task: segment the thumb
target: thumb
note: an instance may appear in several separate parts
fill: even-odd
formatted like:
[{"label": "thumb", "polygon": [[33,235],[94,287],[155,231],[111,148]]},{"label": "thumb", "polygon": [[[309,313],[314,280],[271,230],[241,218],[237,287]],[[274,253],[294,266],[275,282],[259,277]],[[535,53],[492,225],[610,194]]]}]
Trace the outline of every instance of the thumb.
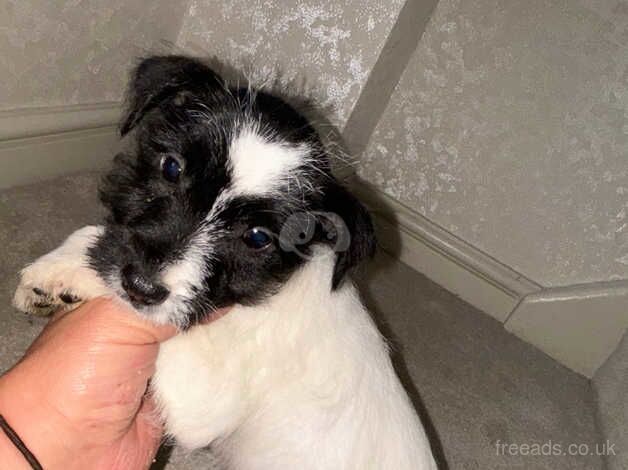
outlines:
[{"label": "thumb", "polygon": [[146,458],[144,461],[150,462],[155,456],[163,439],[163,426],[158,411],[154,402],[150,395],[146,395],[136,418],[135,424],[139,447]]},{"label": "thumb", "polygon": [[176,327],[170,324],[159,324],[140,314],[120,299],[114,298],[101,297],[90,301],[85,306],[89,308],[92,321],[99,321],[106,325],[106,335],[121,338],[126,338],[135,344],[161,343],[176,335],[178,331]]}]

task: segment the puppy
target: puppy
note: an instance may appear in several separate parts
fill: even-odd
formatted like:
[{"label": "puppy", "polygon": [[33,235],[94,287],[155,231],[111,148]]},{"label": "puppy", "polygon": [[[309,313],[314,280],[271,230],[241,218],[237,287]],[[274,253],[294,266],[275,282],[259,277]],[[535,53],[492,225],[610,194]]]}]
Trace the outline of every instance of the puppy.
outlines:
[{"label": "puppy", "polygon": [[[114,169],[104,180],[100,198],[109,212],[104,225],[80,228],[57,249],[24,268],[14,300],[17,309],[43,315],[60,308],[74,308],[81,302],[100,295],[113,295],[131,304],[141,316],[179,326],[181,333],[161,346],[152,388],[169,435],[188,450],[210,445],[227,468],[249,470],[436,469],[423,427],[393,369],[385,343],[346,276],[349,270],[374,252],[375,241],[370,217],[364,207],[331,176],[328,156],[318,136],[306,119],[282,100],[265,92],[232,88],[202,62],[182,56],[157,56],[143,60],[133,73],[128,96],[128,113],[121,126],[122,136],[134,130],[134,151],[115,158]],[[200,321],[225,306],[235,306],[228,314],[210,323]]]}]

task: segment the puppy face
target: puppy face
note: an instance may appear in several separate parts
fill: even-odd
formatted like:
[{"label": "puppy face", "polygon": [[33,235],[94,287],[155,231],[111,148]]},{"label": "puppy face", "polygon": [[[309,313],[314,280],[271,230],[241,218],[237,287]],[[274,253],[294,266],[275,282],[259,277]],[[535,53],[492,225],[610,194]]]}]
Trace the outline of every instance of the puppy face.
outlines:
[{"label": "puppy face", "polygon": [[104,235],[90,252],[91,264],[113,288],[139,310],[158,321],[175,323],[182,328],[198,322],[215,308],[236,304],[254,304],[275,293],[294,271],[307,260],[315,243],[331,245],[337,257],[331,289],[338,287],[347,271],[375,249],[371,222],[366,209],[331,177],[328,158],[316,133],[304,117],[280,99],[265,93],[228,87],[219,76],[201,62],[178,55],[147,58],[135,69],[129,91],[129,112],[120,129],[123,135],[135,128],[135,152],[117,156],[112,171],[104,180],[100,198],[109,211]]}]

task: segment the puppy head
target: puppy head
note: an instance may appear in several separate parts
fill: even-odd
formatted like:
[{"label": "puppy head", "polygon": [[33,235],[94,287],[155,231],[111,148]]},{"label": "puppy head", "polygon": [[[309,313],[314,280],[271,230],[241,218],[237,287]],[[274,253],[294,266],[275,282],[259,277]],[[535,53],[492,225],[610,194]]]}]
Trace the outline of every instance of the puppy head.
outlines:
[{"label": "puppy head", "polygon": [[129,111],[121,126],[122,136],[134,130],[134,152],[116,157],[114,167],[101,188],[101,199],[109,212],[104,236],[90,252],[93,266],[118,293],[157,321],[168,321],[183,327],[196,323],[215,308],[235,304],[253,304],[276,292],[294,271],[307,261],[316,243],[332,246],[337,256],[330,289],[337,289],[349,269],[373,252],[375,242],[370,218],[363,206],[332,177],[326,152],[317,134],[304,117],[279,98],[263,92],[232,88],[202,62],[178,55],[146,58],[134,71],[128,94]]}]

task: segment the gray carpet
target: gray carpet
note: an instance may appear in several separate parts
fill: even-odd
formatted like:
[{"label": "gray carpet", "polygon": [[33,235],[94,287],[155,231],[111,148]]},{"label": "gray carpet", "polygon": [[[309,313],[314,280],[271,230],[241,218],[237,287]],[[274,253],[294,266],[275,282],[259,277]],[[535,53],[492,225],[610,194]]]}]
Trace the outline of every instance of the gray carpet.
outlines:
[{"label": "gray carpet", "polygon": [[626,332],[616,350],[607,361],[596,373],[593,379],[593,384],[597,394],[600,427],[605,437],[609,440],[609,444],[614,446],[613,452],[608,452],[607,460],[608,470],[628,470],[628,340],[628,332]]},{"label": "gray carpet", "polygon": [[[547,356],[504,331],[501,325],[412,270],[381,253],[359,277],[365,298],[393,345],[399,371],[417,404],[424,414],[431,432],[441,442],[436,451],[446,460],[449,469],[473,469],[592,470],[605,468],[602,458],[596,455],[580,456],[559,455],[521,456],[498,451],[496,442],[522,445],[561,444],[566,451],[568,444],[588,444],[592,450],[601,439],[596,428],[594,394],[589,381],[561,366]],[[99,221],[100,213],[96,200],[95,176],[81,175],[0,192],[0,297],[0,372],[16,361],[41,328],[42,321],[19,314],[10,307],[10,299],[17,281],[16,272],[27,262],[53,248],[77,227]],[[211,468],[210,457],[205,451],[188,455],[176,450],[169,457],[165,451],[161,460],[170,459],[164,468],[182,470]]]}]

